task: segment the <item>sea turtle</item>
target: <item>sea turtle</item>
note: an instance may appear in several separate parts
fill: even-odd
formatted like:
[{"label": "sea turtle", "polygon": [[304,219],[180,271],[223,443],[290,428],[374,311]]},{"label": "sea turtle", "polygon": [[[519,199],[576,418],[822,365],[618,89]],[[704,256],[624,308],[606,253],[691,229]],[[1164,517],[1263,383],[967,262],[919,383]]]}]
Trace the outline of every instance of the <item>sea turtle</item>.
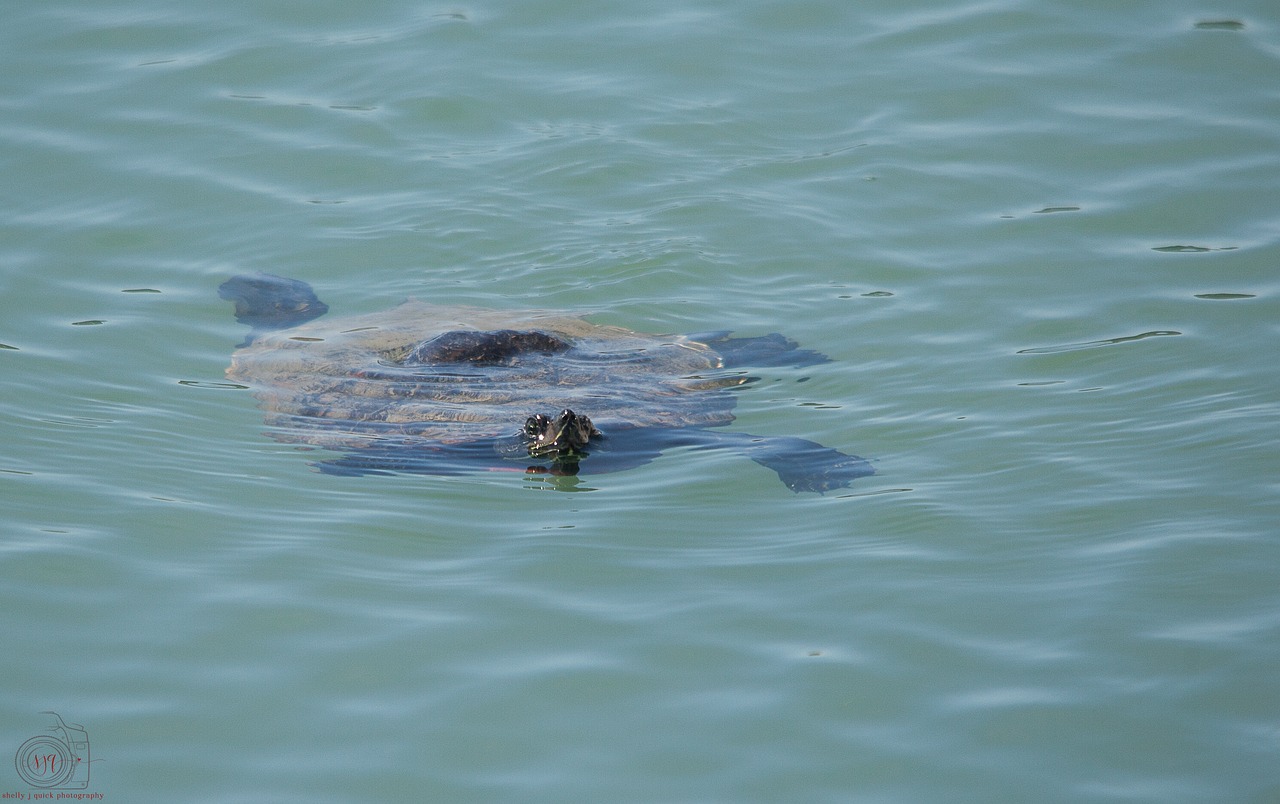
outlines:
[{"label": "sea turtle", "polygon": [[705,429],[731,423],[735,397],[728,390],[752,381],[737,366],[810,366],[829,360],[779,335],[734,339],[726,331],[697,336],[652,335],[591,323],[578,316],[544,311],[519,312],[439,305],[410,300],[382,313],[315,322],[328,308],[305,282],[266,274],[236,276],[221,285],[220,296],[235,302],[237,320],[254,328],[233,356],[227,378],[253,389],[276,440],[345,452],[344,456],[317,464],[325,472],[358,474],[404,472],[445,474],[482,468],[519,468],[556,475],[615,470],[645,463],[669,446],[732,447],[774,471],[792,491],[828,491],[875,472],[865,460],[800,438],[759,436]]}]

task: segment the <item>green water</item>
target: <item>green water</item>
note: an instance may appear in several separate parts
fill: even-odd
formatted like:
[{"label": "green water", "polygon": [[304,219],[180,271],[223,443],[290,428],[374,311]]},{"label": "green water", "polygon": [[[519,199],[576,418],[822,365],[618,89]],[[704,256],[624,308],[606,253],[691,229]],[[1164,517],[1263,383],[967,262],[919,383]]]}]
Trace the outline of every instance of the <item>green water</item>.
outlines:
[{"label": "green water", "polygon": [[[245,3],[83,2],[13,4],[0,31],[0,373],[0,645],[0,790],[38,793],[9,758],[59,716],[86,729],[92,760],[62,789],[115,801],[1280,802],[1280,378],[1280,16],[1270,3],[796,2]],[[244,333],[216,288],[228,275],[265,270],[308,280],[337,315],[380,311],[409,296],[451,303],[593,311],[599,321],[655,332],[783,332],[834,361],[808,370],[767,372],[738,396],[738,430],[811,439],[871,459],[879,473],[837,493],[793,495],[766,469],[726,451],[673,450],[649,465],[560,485],[514,473],[348,478],[315,472],[320,455],[269,440],[251,394],[226,386],[222,373]]]}]

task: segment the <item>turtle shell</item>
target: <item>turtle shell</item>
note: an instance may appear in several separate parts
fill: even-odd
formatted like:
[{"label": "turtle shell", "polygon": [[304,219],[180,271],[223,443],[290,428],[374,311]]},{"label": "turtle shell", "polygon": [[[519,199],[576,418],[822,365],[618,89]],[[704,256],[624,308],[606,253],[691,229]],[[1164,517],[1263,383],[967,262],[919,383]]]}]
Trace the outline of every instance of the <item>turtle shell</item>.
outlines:
[{"label": "turtle shell", "polygon": [[722,356],[709,345],[680,336],[651,335],[589,322],[580,317],[544,311],[516,312],[436,305],[410,300],[387,311],[360,316],[314,321],[285,330],[259,334],[235,353],[226,377],[253,389],[277,440],[335,449],[360,449],[402,445],[459,445],[510,436],[532,415],[572,409],[589,417],[605,434],[618,429],[708,427],[732,422],[733,396],[723,390],[748,381],[742,374],[725,372]]}]

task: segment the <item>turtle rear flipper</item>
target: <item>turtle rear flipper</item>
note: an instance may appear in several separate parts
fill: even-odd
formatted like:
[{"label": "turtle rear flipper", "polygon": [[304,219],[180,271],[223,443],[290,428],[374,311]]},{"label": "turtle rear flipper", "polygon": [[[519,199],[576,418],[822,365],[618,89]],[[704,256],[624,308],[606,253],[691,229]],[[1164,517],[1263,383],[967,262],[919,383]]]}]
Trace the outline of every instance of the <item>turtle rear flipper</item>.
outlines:
[{"label": "turtle rear flipper", "polygon": [[830,362],[830,358],[820,352],[799,347],[796,342],[777,333],[756,337],[732,338],[727,330],[690,337],[691,339],[706,344],[722,356],[725,367],[805,367]]},{"label": "turtle rear flipper", "polygon": [[264,273],[253,275],[240,275],[227,280],[219,288],[219,297],[235,302],[235,314],[237,321],[250,326],[257,332],[291,328],[324,315],[329,307],[317,298],[311,286],[304,282]]}]

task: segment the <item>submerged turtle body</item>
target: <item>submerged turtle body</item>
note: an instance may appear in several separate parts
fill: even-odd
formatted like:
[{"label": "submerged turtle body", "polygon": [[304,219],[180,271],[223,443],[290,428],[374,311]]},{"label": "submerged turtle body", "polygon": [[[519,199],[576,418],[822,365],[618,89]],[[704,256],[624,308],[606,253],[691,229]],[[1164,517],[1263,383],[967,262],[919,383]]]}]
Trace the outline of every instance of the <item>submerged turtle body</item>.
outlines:
[{"label": "submerged turtle body", "polygon": [[[332,448],[360,448],[418,441],[457,445],[510,435],[532,413],[565,409],[592,411],[596,427],[706,427],[732,422],[732,397],[704,392],[744,383],[742,376],[705,377],[723,367],[721,356],[706,345],[681,338],[661,338],[548,313],[511,313],[408,301],[386,312],[308,324],[259,336],[236,353],[226,376],[253,387],[272,423],[295,429],[282,432],[282,438]],[[470,333],[492,336],[487,340],[449,348]]]},{"label": "submerged turtle body", "polygon": [[573,475],[579,466],[612,469],[599,453],[613,453],[623,466],[643,462],[671,443],[741,447],[756,461],[775,469],[794,490],[824,491],[872,471],[865,461],[800,439],[767,440],[735,433],[691,436],[733,421],[734,395],[726,391],[750,380],[731,368],[736,357],[756,358],[756,364],[810,365],[827,359],[778,336],[756,339],[651,335],[589,322],[580,317],[544,311],[517,312],[437,305],[411,299],[385,312],[315,322],[327,309],[304,283],[268,275],[235,277],[222,285],[221,295],[236,302],[238,318],[256,329],[234,355],[226,377],[253,389],[276,440],[349,452],[348,456],[323,466],[330,469],[430,471],[459,456],[493,465],[533,457],[551,459],[544,471]]}]

